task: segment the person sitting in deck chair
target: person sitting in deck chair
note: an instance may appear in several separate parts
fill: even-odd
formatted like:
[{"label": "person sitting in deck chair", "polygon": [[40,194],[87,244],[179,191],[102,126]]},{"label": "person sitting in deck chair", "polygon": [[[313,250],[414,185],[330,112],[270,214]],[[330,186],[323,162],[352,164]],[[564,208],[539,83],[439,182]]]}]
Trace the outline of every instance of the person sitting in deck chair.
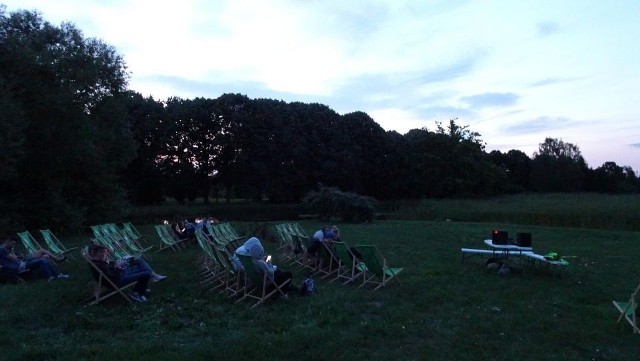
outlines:
[{"label": "person sitting in deck chair", "polygon": [[96,266],[115,284],[120,287],[135,281],[136,283],[130,296],[134,300],[140,302],[146,302],[147,285],[149,281],[158,282],[167,278],[167,276],[157,274],[144,259],[133,257],[127,259],[109,260],[109,251],[105,246],[94,244],[89,249],[89,253]]},{"label": "person sitting in deck chair", "polygon": [[54,261],[58,259],[48,251],[40,250],[33,254],[23,257],[15,254],[14,249],[17,241],[11,238],[6,238],[0,247],[0,265],[2,265],[5,274],[11,278],[16,277],[21,272],[25,270],[38,270],[41,276],[50,281],[59,278],[68,278],[70,276],[59,272]]},{"label": "person sitting in deck chair", "polygon": [[306,252],[309,254],[317,255],[318,251],[323,247],[322,243],[324,243],[330,247],[332,242],[338,240],[339,236],[339,231],[337,227],[324,226],[323,228],[315,232],[313,236],[310,244]]},{"label": "person sitting in deck chair", "polygon": [[[278,285],[286,284],[281,288],[284,293],[297,291],[297,288],[291,284],[292,282],[285,282],[292,279],[293,276],[291,272],[281,270],[276,266],[272,264],[270,256],[264,256],[264,249],[260,240],[256,237],[250,237],[243,245],[236,250],[236,254],[251,256],[255,266],[255,270],[243,270],[247,272],[254,272],[267,273],[270,279]],[[234,264],[240,262],[234,254]],[[274,286],[269,286],[268,293],[275,288]]]},{"label": "person sitting in deck chair", "polygon": [[255,244],[260,244],[260,240],[255,237],[251,237],[246,240],[244,244],[238,247],[235,251],[231,259],[233,264],[234,269],[237,271],[244,271],[244,268],[237,255],[251,256],[250,250]]}]

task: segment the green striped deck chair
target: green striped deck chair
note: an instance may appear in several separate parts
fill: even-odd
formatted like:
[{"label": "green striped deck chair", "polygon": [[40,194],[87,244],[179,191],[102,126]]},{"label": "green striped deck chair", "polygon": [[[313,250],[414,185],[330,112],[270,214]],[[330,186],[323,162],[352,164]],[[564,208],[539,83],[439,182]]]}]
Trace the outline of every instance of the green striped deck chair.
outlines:
[{"label": "green striped deck chair", "polygon": [[640,283],[631,295],[628,302],[617,301],[613,301],[613,304],[620,313],[617,322],[619,323],[623,318],[632,326],[634,334],[640,334],[640,324],[638,324],[637,311],[638,313],[638,302],[637,298],[640,291]]},{"label": "green striped deck chair", "polygon": [[355,249],[359,252],[366,266],[366,268],[363,273],[363,282],[359,287],[369,283],[377,284],[376,290],[387,285],[388,282],[393,279],[399,283],[397,276],[403,271],[403,267],[391,267],[387,265],[387,261],[376,247],[372,245],[356,245]]},{"label": "green striped deck chair", "polygon": [[76,260],[75,257],[69,253],[79,248],[75,247],[67,248],[53,233],[53,232],[48,229],[39,230],[43,237],[50,251],[55,254],[67,254],[69,258]]}]

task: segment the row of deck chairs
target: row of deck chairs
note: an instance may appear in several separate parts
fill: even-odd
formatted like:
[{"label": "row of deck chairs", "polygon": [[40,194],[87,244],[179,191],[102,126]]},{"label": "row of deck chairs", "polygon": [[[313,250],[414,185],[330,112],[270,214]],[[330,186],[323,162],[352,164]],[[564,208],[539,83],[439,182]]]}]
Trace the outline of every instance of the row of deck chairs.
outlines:
[{"label": "row of deck chairs", "polygon": [[118,258],[133,257],[143,257],[149,260],[151,258],[147,252],[151,250],[154,246],[143,246],[142,241],[146,236],[140,234],[134,226],[130,223],[123,223],[120,228],[114,223],[109,223],[98,225],[94,225],[90,226],[94,238],[96,242],[106,247],[114,257]]},{"label": "row of deck chairs", "polygon": [[177,234],[173,230],[170,225],[165,223],[165,224],[154,225],[154,227],[159,238],[160,242],[159,246],[156,252],[160,252],[165,250],[170,249],[174,251],[180,251],[187,247],[187,243],[188,239],[183,239],[179,238]]},{"label": "row of deck chairs", "polygon": [[[208,226],[207,233],[200,230],[196,232],[196,239],[204,254],[201,265],[202,284],[212,290],[216,290],[229,298],[236,297],[236,303],[248,300],[253,300],[252,308],[264,303],[267,299],[276,294],[287,297],[283,289],[287,283],[278,285],[265,273],[261,275],[255,272],[237,272],[233,265],[233,255],[235,251],[247,237],[241,236],[228,224]],[[254,264],[250,256],[236,255],[246,271],[254,268]]]},{"label": "row of deck chairs", "polygon": [[[289,265],[296,265],[309,270],[322,278],[332,281],[340,281],[344,284],[355,282],[360,282],[359,287],[369,284],[376,284],[375,290],[386,286],[392,279],[398,282],[397,275],[402,272],[403,267],[392,267],[388,265],[386,259],[374,245],[358,244],[353,248],[343,241],[334,241],[332,250],[322,242],[324,248],[320,249],[319,256],[314,258],[309,256],[307,252],[311,239],[298,223],[283,223],[276,225],[276,231],[280,238],[280,249],[285,260],[290,261]],[[351,250],[356,249],[362,259],[358,260]]]},{"label": "row of deck chairs", "polygon": [[75,257],[70,253],[79,247],[75,247],[67,248],[53,232],[48,229],[40,230],[39,231],[46,247],[43,247],[42,245],[29,231],[19,232],[17,234],[26,250],[30,255],[40,249],[47,249],[52,253],[56,255],[64,254],[71,259],[75,259]]},{"label": "row of deck chairs", "polygon": [[[200,230],[195,233],[196,239],[203,252],[200,271],[202,278],[202,284],[212,290],[216,290],[228,297],[237,297],[236,303],[246,300],[253,300],[252,308],[264,303],[267,299],[275,294],[286,295],[283,290],[284,284],[277,285],[265,274],[261,275],[255,272],[236,272],[234,265],[233,256],[237,248],[246,240],[248,236],[240,236],[229,223],[215,224],[205,224],[206,232]],[[254,267],[251,257],[245,257],[238,255],[239,260],[245,269],[250,269]]]}]

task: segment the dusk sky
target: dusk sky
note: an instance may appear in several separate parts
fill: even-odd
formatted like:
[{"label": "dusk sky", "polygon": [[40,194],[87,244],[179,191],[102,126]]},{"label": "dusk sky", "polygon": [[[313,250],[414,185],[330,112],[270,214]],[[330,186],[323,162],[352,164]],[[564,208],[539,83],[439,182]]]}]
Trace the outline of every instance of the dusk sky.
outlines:
[{"label": "dusk sky", "polygon": [[385,129],[403,133],[415,128],[435,129],[436,121],[446,124],[451,118],[481,134],[487,151],[519,149],[531,157],[547,136],[577,145],[592,169],[609,160],[640,172],[640,1],[562,0],[519,1],[405,0],[368,1],[322,0],[183,0],[179,1],[75,0],[0,0],[9,13],[21,9],[40,11],[44,19],[58,26],[64,21],[72,22],[88,37],[96,37],[115,47],[123,57],[131,74],[130,89],[162,101],[174,96],[184,98],[216,98],[225,93],[241,93],[249,97],[324,104],[341,114],[363,110]]}]

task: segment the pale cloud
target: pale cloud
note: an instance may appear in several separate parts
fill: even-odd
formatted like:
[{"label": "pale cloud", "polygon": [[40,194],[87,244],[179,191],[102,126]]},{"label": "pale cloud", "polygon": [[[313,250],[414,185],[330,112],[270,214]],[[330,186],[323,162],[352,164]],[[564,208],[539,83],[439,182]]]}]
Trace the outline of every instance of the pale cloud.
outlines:
[{"label": "pale cloud", "polygon": [[552,85],[561,84],[567,82],[571,82],[576,80],[578,79],[572,78],[554,77],[550,77],[545,79],[535,81],[528,86],[533,87],[539,87]]},{"label": "pale cloud", "polygon": [[391,129],[396,131],[401,134],[405,134],[412,129],[421,129],[425,127],[429,128],[429,126],[433,125],[433,122],[428,122],[412,113],[402,109],[386,108],[388,109],[378,109],[367,112],[374,119],[378,119],[376,122],[383,128],[388,130]]},{"label": "pale cloud", "polygon": [[503,131],[508,134],[540,134],[555,129],[565,128],[572,125],[573,122],[569,119],[561,117],[555,117],[544,116],[529,120],[520,121],[510,126],[505,127]]},{"label": "pale cloud", "polygon": [[559,24],[555,22],[549,21],[545,21],[547,22],[541,22],[536,24],[536,30],[538,35],[544,37],[549,36],[555,33],[559,30]]},{"label": "pale cloud", "polygon": [[489,92],[470,96],[462,97],[462,101],[469,104],[470,106],[475,108],[496,107],[502,107],[514,105],[517,103],[519,96],[513,93],[499,93]]}]

